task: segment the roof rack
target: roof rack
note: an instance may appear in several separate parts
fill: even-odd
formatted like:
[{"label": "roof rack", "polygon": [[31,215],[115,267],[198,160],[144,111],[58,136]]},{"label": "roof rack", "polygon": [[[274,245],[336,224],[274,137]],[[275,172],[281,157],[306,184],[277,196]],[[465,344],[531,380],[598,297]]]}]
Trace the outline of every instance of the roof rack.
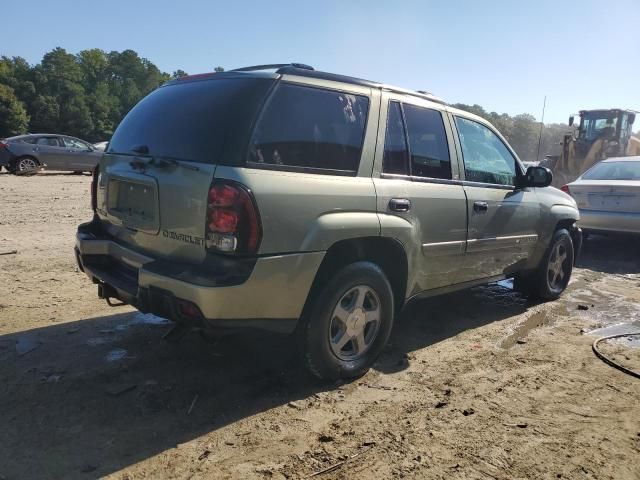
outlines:
[{"label": "roof rack", "polygon": [[258,65],[239,68],[231,70],[229,71],[238,72],[244,72],[255,71],[276,69],[280,69],[286,67],[292,67],[311,71],[316,70],[311,66],[300,63],[287,63],[285,64],[272,64]]}]

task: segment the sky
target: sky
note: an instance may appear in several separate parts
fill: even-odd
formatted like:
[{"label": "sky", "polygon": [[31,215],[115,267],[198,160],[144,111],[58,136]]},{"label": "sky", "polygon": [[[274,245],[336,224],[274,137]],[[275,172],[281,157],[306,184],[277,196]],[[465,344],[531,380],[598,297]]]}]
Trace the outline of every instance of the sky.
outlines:
[{"label": "sky", "polygon": [[545,123],[566,122],[570,114],[589,108],[628,108],[640,110],[640,37],[638,33],[639,0],[552,0],[506,1],[493,0],[404,1],[350,0],[295,1],[131,0],[82,1],[76,0],[2,0],[3,24],[0,35],[0,55],[23,57],[31,63],[38,63],[46,52],[60,45],[72,54],[88,48],[100,48],[107,51],[133,49],[168,73],[181,69],[191,73],[207,72],[219,65],[228,69],[255,64],[301,62],[320,70],[354,76],[418,90],[426,90],[451,103],[479,104],[489,111],[532,114],[540,121],[544,96],[547,100]]}]

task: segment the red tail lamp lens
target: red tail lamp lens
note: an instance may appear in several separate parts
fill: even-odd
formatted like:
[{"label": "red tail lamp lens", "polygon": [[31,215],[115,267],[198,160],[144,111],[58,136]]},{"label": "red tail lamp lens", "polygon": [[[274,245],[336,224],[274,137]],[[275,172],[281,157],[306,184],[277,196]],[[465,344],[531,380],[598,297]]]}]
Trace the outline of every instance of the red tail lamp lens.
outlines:
[{"label": "red tail lamp lens", "polygon": [[217,208],[211,211],[210,216],[211,223],[209,224],[209,228],[213,231],[220,233],[235,233],[238,223],[238,215],[234,210],[228,209]]},{"label": "red tail lamp lens", "polygon": [[561,187],[561,191],[565,192],[566,194],[570,194],[570,191],[568,185],[564,185]]},{"label": "red tail lamp lens", "polygon": [[262,233],[258,211],[251,193],[247,188],[235,182],[226,180],[216,180],[210,188],[208,194],[206,233],[206,247],[210,250],[228,254],[252,254],[257,252]]},{"label": "red tail lamp lens", "polygon": [[236,188],[232,186],[224,184],[216,185],[209,190],[209,202],[210,206],[221,207],[229,207],[234,205],[240,195],[240,191]]}]

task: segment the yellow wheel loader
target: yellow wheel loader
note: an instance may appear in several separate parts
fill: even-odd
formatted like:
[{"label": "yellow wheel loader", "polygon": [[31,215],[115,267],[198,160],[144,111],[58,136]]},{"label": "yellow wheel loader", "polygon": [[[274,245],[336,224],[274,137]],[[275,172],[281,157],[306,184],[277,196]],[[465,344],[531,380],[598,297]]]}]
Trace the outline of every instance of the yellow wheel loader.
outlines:
[{"label": "yellow wheel loader", "polygon": [[[553,170],[553,185],[557,187],[570,183],[595,164],[606,158],[624,156],[640,155],[640,140],[632,136],[632,127],[637,113],[631,110],[615,109],[608,110],[583,110],[579,112],[579,123],[574,132],[565,134],[561,144],[562,148],[561,154],[556,159],[555,164],[552,157],[547,157],[547,166]],[[569,116],[569,126],[573,126],[575,120],[574,116]]]}]

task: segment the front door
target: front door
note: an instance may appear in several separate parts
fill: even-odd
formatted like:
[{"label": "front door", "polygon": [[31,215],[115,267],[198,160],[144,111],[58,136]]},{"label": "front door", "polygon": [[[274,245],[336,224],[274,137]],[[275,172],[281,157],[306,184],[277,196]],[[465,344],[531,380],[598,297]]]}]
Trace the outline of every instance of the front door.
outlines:
[{"label": "front door", "polygon": [[463,258],[466,240],[466,202],[464,190],[457,178],[458,173],[451,131],[442,112],[427,102],[423,105],[404,103],[402,97],[384,95],[380,118],[387,118],[386,125],[381,121],[377,153],[376,166],[382,166],[379,178],[374,171],[374,180],[383,236],[399,238],[408,253],[409,273],[408,295],[413,295],[421,291],[450,285],[458,282],[458,273]]},{"label": "front door", "polygon": [[62,137],[62,139],[66,148],[66,169],[77,171],[92,171],[99,161],[102,152],[97,152],[92,149],[90,145],[78,139],[70,137]]},{"label": "front door", "polygon": [[452,116],[454,126],[457,132],[463,162],[464,188],[467,196],[468,232],[464,267],[461,273],[464,282],[493,276],[508,275],[518,269],[532,252],[537,240],[536,228],[540,218],[540,209],[534,188],[515,188],[515,178],[522,173],[516,158],[503,141],[488,125],[459,116]]}]

